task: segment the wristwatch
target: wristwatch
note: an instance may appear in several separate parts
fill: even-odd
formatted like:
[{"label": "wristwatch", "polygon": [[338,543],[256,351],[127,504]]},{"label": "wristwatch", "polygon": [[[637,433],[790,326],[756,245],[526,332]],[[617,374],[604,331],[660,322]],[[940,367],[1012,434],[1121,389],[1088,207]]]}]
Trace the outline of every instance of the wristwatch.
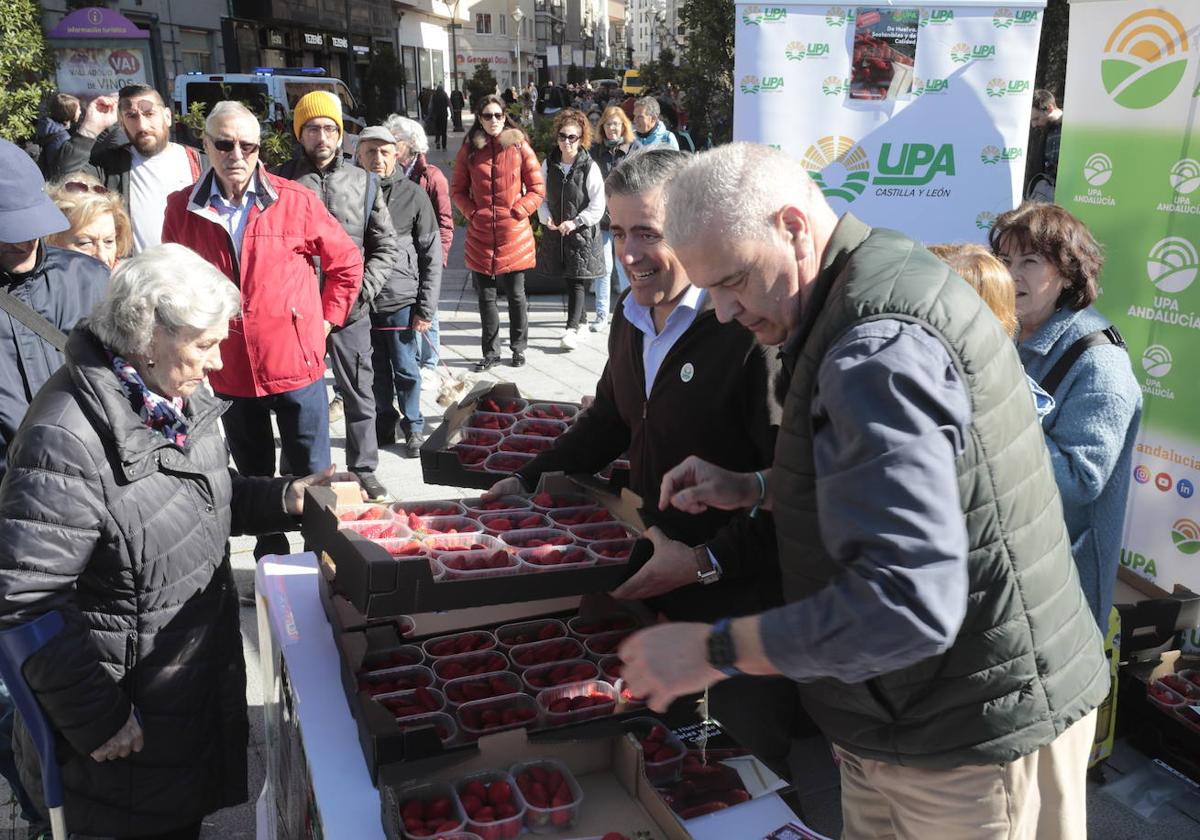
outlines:
[{"label": "wristwatch", "polygon": [[715,669],[730,677],[740,675],[744,673],[735,666],[737,655],[731,632],[731,623],[729,618],[722,618],[713,625],[707,638],[707,661]]},{"label": "wristwatch", "polygon": [[721,577],[721,572],[714,564],[711,556],[706,546],[700,545],[692,549],[697,568],[697,579],[700,584],[708,585],[717,582]]}]

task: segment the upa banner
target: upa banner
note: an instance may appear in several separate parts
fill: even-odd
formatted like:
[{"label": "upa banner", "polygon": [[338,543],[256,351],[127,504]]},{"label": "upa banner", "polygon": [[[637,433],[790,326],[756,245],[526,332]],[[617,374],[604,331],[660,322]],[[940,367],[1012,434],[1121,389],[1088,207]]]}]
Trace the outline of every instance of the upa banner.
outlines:
[{"label": "upa banner", "polygon": [[1194,0],[1072,0],[1063,139],[1055,200],[1084,220],[1104,247],[1106,259],[1097,307],[1118,326],[1128,344],[1132,365],[1143,390],[1144,408],[1135,454],[1121,555],[1121,564],[1164,591],[1179,583],[1200,593],[1200,499],[1195,495],[1200,476],[1200,402],[1195,391],[1200,361],[1200,167],[1197,129],[1200,104],[1200,4]]},{"label": "upa banner", "polygon": [[1006,4],[948,0],[938,4],[877,2],[860,6],[818,5],[737,5],[734,138],[769,144],[804,162],[837,212],[849,210],[870,224],[895,228],[926,242],[983,241],[996,216],[1020,203],[1043,0]]}]

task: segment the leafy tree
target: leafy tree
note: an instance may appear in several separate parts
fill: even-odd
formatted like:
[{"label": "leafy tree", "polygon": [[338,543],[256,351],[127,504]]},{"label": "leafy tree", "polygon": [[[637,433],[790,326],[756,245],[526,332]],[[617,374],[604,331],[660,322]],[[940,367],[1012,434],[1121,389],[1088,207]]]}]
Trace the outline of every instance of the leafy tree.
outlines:
[{"label": "leafy tree", "polygon": [[664,46],[654,61],[644,62],[639,69],[641,84],[649,91],[660,92],[665,90],[667,84],[679,84],[681,71],[676,65],[676,53],[669,47]]},{"label": "leafy tree", "polygon": [[729,142],[732,136],[735,7],[733,0],[685,0],[678,12],[679,19],[688,35],[676,83],[681,90],[690,121],[689,128],[699,147],[703,147],[709,137],[715,143]]},{"label": "leafy tree", "polygon": [[403,86],[405,77],[404,70],[390,46],[374,53],[367,67],[363,81],[363,98],[368,124],[378,124],[394,111],[398,92]]},{"label": "leafy tree", "polygon": [[605,66],[598,63],[589,71],[589,79],[593,81],[599,79],[620,79],[622,76],[621,72],[611,65]]},{"label": "leafy tree", "polygon": [[30,0],[6,0],[4,13],[0,17],[0,78],[5,82],[0,87],[0,136],[15,142],[33,137],[39,107],[45,96],[53,90],[55,77],[53,57],[45,41],[40,24],[41,4]]},{"label": "leafy tree", "polygon": [[483,61],[476,65],[473,75],[466,83],[467,93],[471,109],[475,109],[475,104],[481,97],[495,93],[497,86],[497,81],[490,68],[490,62]]}]

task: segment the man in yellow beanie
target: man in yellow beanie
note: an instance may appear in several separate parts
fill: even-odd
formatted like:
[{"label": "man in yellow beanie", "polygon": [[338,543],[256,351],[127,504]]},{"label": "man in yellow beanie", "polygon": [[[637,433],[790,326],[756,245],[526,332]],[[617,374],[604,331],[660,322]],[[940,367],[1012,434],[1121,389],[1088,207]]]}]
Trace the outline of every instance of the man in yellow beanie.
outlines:
[{"label": "man in yellow beanie", "polygon": [[327,348],[344,413],[347,467],[357,475],[372,501],[388,501],[391,496],[374,474],[378,464],[378,440],[376,436],[370,313],[371,303],[388,280],[400,253],[391,218],[375,175],[344,161],[341,151],[344,129],[340,100],[327,91],[312,91],[299,100],[294,109],[294,132],[299,142],[292,159],[273,170],[274,174],[293,180],[312,190],[355,243],[363,257],[364,270],[361,292],[344,326],[331,332]]}]

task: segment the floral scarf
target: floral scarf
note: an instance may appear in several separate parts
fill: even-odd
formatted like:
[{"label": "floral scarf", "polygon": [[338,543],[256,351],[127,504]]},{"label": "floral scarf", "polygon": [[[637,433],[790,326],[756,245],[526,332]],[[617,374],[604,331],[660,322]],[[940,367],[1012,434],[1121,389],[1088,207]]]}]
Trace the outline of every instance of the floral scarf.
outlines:
[{"label": "floral scarf", "polygon": [[119,355],[110,354],[112,367],[134,411],[138,412],[142,420],[148,428],[160,432],[169,441],[181,446],[187,441],[187,424],[183,414],[184,400],[178,397],[168,399],[155,393],[148,389],[143,379],[128,361]]}]

